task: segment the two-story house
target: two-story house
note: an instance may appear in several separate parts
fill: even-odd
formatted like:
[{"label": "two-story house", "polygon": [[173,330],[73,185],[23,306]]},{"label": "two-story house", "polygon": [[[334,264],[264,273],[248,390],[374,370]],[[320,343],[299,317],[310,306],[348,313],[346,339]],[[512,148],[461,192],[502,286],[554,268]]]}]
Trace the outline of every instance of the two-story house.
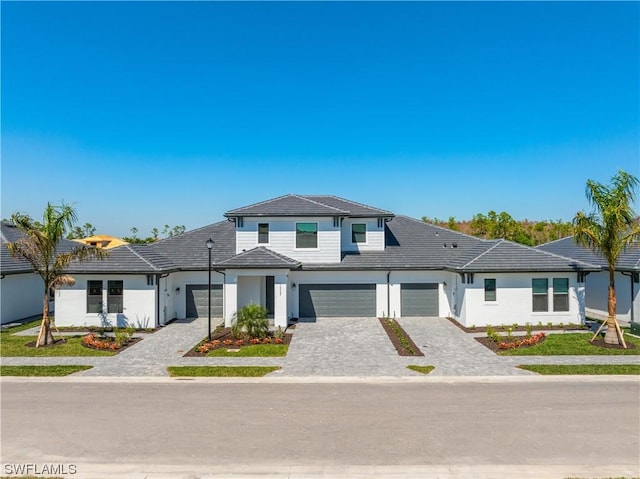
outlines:
[{"label": "two-story house", "polygon": [[208,316],[209,253],[212,267],[211,314],[230,325],[239,308],[252,303],[266,307],[276,326],[286,326],[293,319],[421,316],[426,318],[451,316],[466,325],[580,322],[584,315],[584,272],[600,270],[600,267],[502,240],[483,240],[338,197],[291,194],[225,212],[226,220],[145,246],[127,245],[111,250],[109,259],[73,265],[70,271],[77,280],[76,285],[57,290],[57,324],[99,324],[102,320],[113,324],[162,325],[173,319]]}]

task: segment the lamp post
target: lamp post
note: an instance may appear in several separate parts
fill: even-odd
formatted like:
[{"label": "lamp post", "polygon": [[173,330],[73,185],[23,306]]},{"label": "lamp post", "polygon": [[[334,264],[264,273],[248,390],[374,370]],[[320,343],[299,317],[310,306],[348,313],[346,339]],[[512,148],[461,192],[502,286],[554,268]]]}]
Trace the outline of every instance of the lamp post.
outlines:
[{"label": "lamp post", "polygon": [[211,256],[213,244],[213,240],[211,238],[206,241],[206,245],[208,250],[208,338],[210,342],[212,338],[211,335]]}]

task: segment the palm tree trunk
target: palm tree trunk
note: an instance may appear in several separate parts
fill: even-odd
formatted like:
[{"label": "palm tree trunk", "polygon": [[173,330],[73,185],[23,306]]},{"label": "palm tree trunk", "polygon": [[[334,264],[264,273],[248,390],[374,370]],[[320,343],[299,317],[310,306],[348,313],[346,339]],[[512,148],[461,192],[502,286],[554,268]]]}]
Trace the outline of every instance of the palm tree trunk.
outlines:
[{"label": "palm tree trunk", "polygon": [[614,278],[615,272],[614,268],[610,266],[609,271],[608,303],[607,330],[604,337],[604,343],[609,344],[618,345],[622,344],[626,349],[626,345],[623,339],[619,333],[620,329],[616,317],[616,307],[617,303],[615,289],[615,283]]},{"label": "palm tree trunk", "polygon": [[48,344],[53,344],[54,340],[51,330],[51,326],[49,316],[49,295],[48,290],[46,290],[43,299],[43,314],[41,326],[39,335],[36,343],[36,347],[50,345]]}]

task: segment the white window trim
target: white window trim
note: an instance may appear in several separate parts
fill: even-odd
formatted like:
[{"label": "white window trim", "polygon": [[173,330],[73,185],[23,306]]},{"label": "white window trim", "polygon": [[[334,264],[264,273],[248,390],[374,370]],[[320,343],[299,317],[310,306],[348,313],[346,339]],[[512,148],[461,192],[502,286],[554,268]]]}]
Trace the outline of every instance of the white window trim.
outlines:
[{"label": "white window trim", "polygon": [[[320,249],[319,242],[320,244],[319,231],[320,231],[319,227],[319,223],[316,221],[295,221],[294,238],[294,251],[316,251]],[[305,224],[303,223],[316,224],[316,231],[317,247],[307,247],[309,248],[301,247],[303,248],[297,246],[297,225],[300,224]]]},{"label": "white window trim", "polygon": [[[271,223],[267,221],[261,221],[257,223],[256,224],[256,244],[259,246],[270,246],[271,244]],[[259,228],[260,224],[266,224],[268,227],[268,235],[269,241],[265,243],[261,243],[259,240],[260,234]]]},{"label": "white window trim", "polygon": [[[359,222],[357,223],[351,223],[350,226],[350,237],[351,245],[368,245],[369,233],[368,235],[369,229],[368,224],[365,222]],[[362,225],[362,223],[365,227],[365,241],[363,242],[354,242],[353,239],[353,226],[356,225]]]}]

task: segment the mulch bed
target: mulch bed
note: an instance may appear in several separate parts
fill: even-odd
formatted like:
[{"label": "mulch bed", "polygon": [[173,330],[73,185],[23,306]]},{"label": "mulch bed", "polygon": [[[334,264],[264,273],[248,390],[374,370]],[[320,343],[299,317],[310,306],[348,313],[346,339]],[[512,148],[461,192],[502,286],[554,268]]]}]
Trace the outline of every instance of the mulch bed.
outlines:
[{"label": "mulch bed", "polygon": [[[557,325],[552,325],[551,327],[544,325],[532,325],[531,326],[532,331],[564,330],[569,331],[589,330],[589,326],[577,324],[570,327],[566,325],[561,326]],[[460,329],[468,333],[486,332],[486,327],[480,327],[470,328],[463,325],[451,317],[447,317],[448,320]],[[504,325],[514,332],[519,331],[526,332],[526,326],[519,326],[515,328],[511,325]],[[503,331],[502,325],[493,325],[492,328],[496,331],[500,332]]]},{"label": "mulch bed", "polygon": [[[132,338],[130,339],[125,343],[120,346],[120,348],[113,350],[105,348],[99,348],[89,345],[82,343],[82,346],[88,349],[90,349],[102,351],[111,351],[117,353],[121,352],[126,349],[135,344],[143,339],[144,338]],[[100,339],[104,339],[106,338],[102,338]]]},{"label": "mulch bed", "polygon": [[[241,346],[236,345],[230,327],[224,327],[226,328],[221,328],[212,334],[212,340],[216,340],[223,341],[229,339],[234,341],[234,343],[229,346],[222,344],[217,348],[212,348],[212,350],[223,348],[226,349],[240,349],[247,346],[255,346],[247,341]],[[200,343],[183,355],[183,357],[203,357],[207,356],[207,353],[201,353],[195,350],[200,344]],[[290,345],[293,335],[290,333],[285,333],[281,344],[286,345]],[[273,334],[270,334],[269,337],[273,340]],[[291,330],[291,327],[286,328]]]},{"label": "mulch bed", "polygon": [[[412,340],[396,320],[388,320],[384,318],[378,318],[382,326],[393,345],[400,356],[424,356],[424,354]],[[392,321],[406,340],[413,351],[413,352],[406,349],[404,344],[400,340],[391,326],[387,321]]]},{"label": "mulch bed", "polygon": [[[608,349],[619,349],[621,350],[626,349],[621,345],[614,345],[606,343],[605,343],[603,339],[596,339],[591,343],[595,346]],[[625,341],[627,346],[627,349],[635,349],[636,345],[633,343],[629,341]]]},{"label": "mulch bed", "polygon": [[[489,349],[495,353],[502,351],[506,351],[507,349],[499,349],[499,343],[493,341],[487,337],[476,337],[475,339]],[[529,346],[523,345],[515,349],[527,349],[536,345]],[[536,344],[542,344],[547,338],[543,338]],[[509,342],[506,338],[504,342]],[[511,339],[519,339],[515,337]]]}]

